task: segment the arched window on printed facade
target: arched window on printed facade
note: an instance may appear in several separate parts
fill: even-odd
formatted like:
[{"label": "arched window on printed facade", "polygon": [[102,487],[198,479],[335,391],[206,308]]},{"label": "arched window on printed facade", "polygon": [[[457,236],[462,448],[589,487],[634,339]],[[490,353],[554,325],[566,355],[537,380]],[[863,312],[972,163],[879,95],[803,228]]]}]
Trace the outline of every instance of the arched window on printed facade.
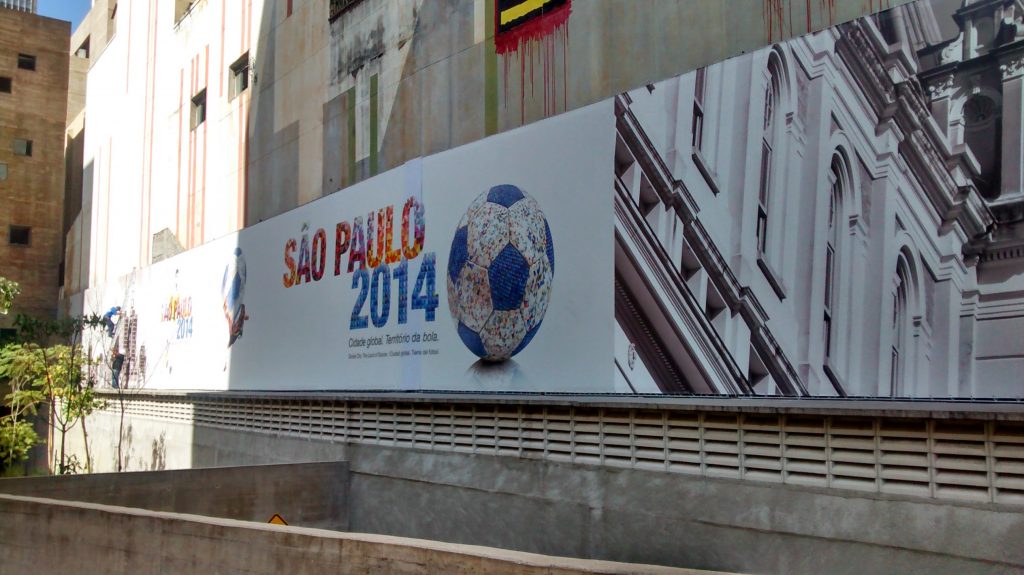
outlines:
[{"label": "arched window on printed facade", "polygon": [[780,56],[773,50],[768,59],[768,78],[765,88],[763,120],[761,134],[761,159],[760,166],[756,233],[758,255],[765,255],[769,252],[770,213],[773,191],[773,185],[776,178],[776,166],[783,121],[780,117],[780,105],[782,97],[783,76],[784,72]]},{"label": "arched window on printed facade", "polygon": [[911,326],[912,317],[910,311],[913,301],[913,287],[914,283],[911,268],[905,252],[901,252],[897,261],[896,275],[891,296],[892,300],[891,348],[890,387],[892,396],[908,395],[907,390],[907,380],[908,366],[912,364],[910,354],[912,347],[910,339],[912,331]]},{"label": "arched window on printed facade", "polygon": [[840,269],[843,235],[842,235],[845,207],[844,199],[851,185],[848,170],[842,156],[838,153],[833,155],[829,176],[830,187],[828,205],[826,239],[824,253],[825,264],[823,269],[824,279],[823,328],[824,362],[828,365],[836,352],[837,319],[836,314],[839,308],[839,291],[841,287]]}]

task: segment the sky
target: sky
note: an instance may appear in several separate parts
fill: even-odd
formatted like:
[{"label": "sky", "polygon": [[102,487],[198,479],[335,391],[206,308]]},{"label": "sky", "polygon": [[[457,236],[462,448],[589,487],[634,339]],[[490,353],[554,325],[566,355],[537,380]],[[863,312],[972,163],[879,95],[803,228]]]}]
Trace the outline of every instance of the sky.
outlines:
[{"label": "sky", "polygon": [[37,5],[38,14],[45,16],[71,22],[72,33],[80,22],[91,6],[91,0],[38,0]]}]

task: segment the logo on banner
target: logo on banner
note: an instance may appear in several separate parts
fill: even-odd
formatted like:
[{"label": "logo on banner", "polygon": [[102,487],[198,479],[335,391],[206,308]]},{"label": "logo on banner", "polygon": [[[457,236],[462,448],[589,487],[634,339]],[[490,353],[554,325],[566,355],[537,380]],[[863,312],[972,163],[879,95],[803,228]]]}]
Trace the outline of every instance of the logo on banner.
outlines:
[{"label": "logo on banner", "polygon": [[493,362],[504,361],[521,352],[531,341],[539,329],[550,300],[554,269],[554,250],[549,224],[537,201],[515,185],[498,185],[480,195],[471,204],[458,225],[452,244],[448,265],[448,298],[450,310],[460,337],[467,348],[480,358]]}]

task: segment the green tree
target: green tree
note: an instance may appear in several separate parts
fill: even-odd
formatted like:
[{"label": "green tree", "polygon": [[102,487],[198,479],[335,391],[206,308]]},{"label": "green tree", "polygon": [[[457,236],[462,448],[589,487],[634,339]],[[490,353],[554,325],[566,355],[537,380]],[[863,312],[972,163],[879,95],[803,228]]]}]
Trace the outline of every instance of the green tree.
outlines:
[{"label": "green tree", "polygon": [[37,414],[37,406],[45,401],[45,396],[38,388],[36,384],[40,377],[41,371],[37,356],[17,343],[0,348],[0,379],[6,380],[9,391],[4,397],[5,405],[9,409],[9,413],[0,418],[0,459],[5,469],[10,469],[27,459],[29,452],[40,440],[30,419]]},{"label": "green tree", "polygon": [[[41,393],[47,405],[49,417],[51,461],[55,470],[59,475],[91,470],[86,417],[106,403],[95,393],[95,381],[86,375],[92,371],[86,369],[90,361],[83,353],[81,342],[85,330],[102,325],[102,320],[97,316],[56,320],[40,320],[19,315],[16,321],[20,334],[27,343],[20,345],[24,352],[32,356],[36,366],[35,388]],[[82,431],[86,462],[82,463],[73,455],[67,452],[66,441],[68,432],[80,423]]]},{"label": "green tree", "polygon": [[1,276],[0,277],[0,315],[6,315],[9,311],[13,303],[14,298],[20,293],[20,287],[18,283]]},{"label": "green tree", "polygon": [[[84,330],[100,324],[99,317],[77,318],[58,320],[40,320],[19,315],[15,322],[19,329],[20,343],[10,344],[0,349],[0,379],[5,380],[11,391],[5,397],[5,403],[11,413],[0,420],[0,451],[4,452],[3,461],[10,466],[26,460],[29,449],[41,441],[32,427],[30,419],[42,404],[47,407],[51,460],[54,470],[61,475],[90,469],[90,458],[85,417],[105,403],[95,393],[93,380],[86,376],[88,360],[82,352],[81,343]],[[86,451],[84,464],[67,451],[67,434],[80,422]]]}]

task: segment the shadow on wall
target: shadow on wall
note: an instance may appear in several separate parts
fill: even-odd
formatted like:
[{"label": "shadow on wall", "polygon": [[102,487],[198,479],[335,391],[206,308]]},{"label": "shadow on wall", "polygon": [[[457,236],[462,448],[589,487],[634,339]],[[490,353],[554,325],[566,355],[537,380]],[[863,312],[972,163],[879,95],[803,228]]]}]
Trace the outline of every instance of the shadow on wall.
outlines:
[{"label": "shadow on wall", "polygon": [[293,81],[290,75],[276,81],[275,61],[278,44],[276,36],[284,4],[280,2],[263,2],[263,12],[254,53],[255,73],[246,120],[248,126],[246,154],[246,190],[244,226],[252,225],[299,205],[298,188],[299,166],[299,138],[300,128],[298,120],[275,132],[277,122],[275,108],[279,103],[278,87],[281,82]]}]

